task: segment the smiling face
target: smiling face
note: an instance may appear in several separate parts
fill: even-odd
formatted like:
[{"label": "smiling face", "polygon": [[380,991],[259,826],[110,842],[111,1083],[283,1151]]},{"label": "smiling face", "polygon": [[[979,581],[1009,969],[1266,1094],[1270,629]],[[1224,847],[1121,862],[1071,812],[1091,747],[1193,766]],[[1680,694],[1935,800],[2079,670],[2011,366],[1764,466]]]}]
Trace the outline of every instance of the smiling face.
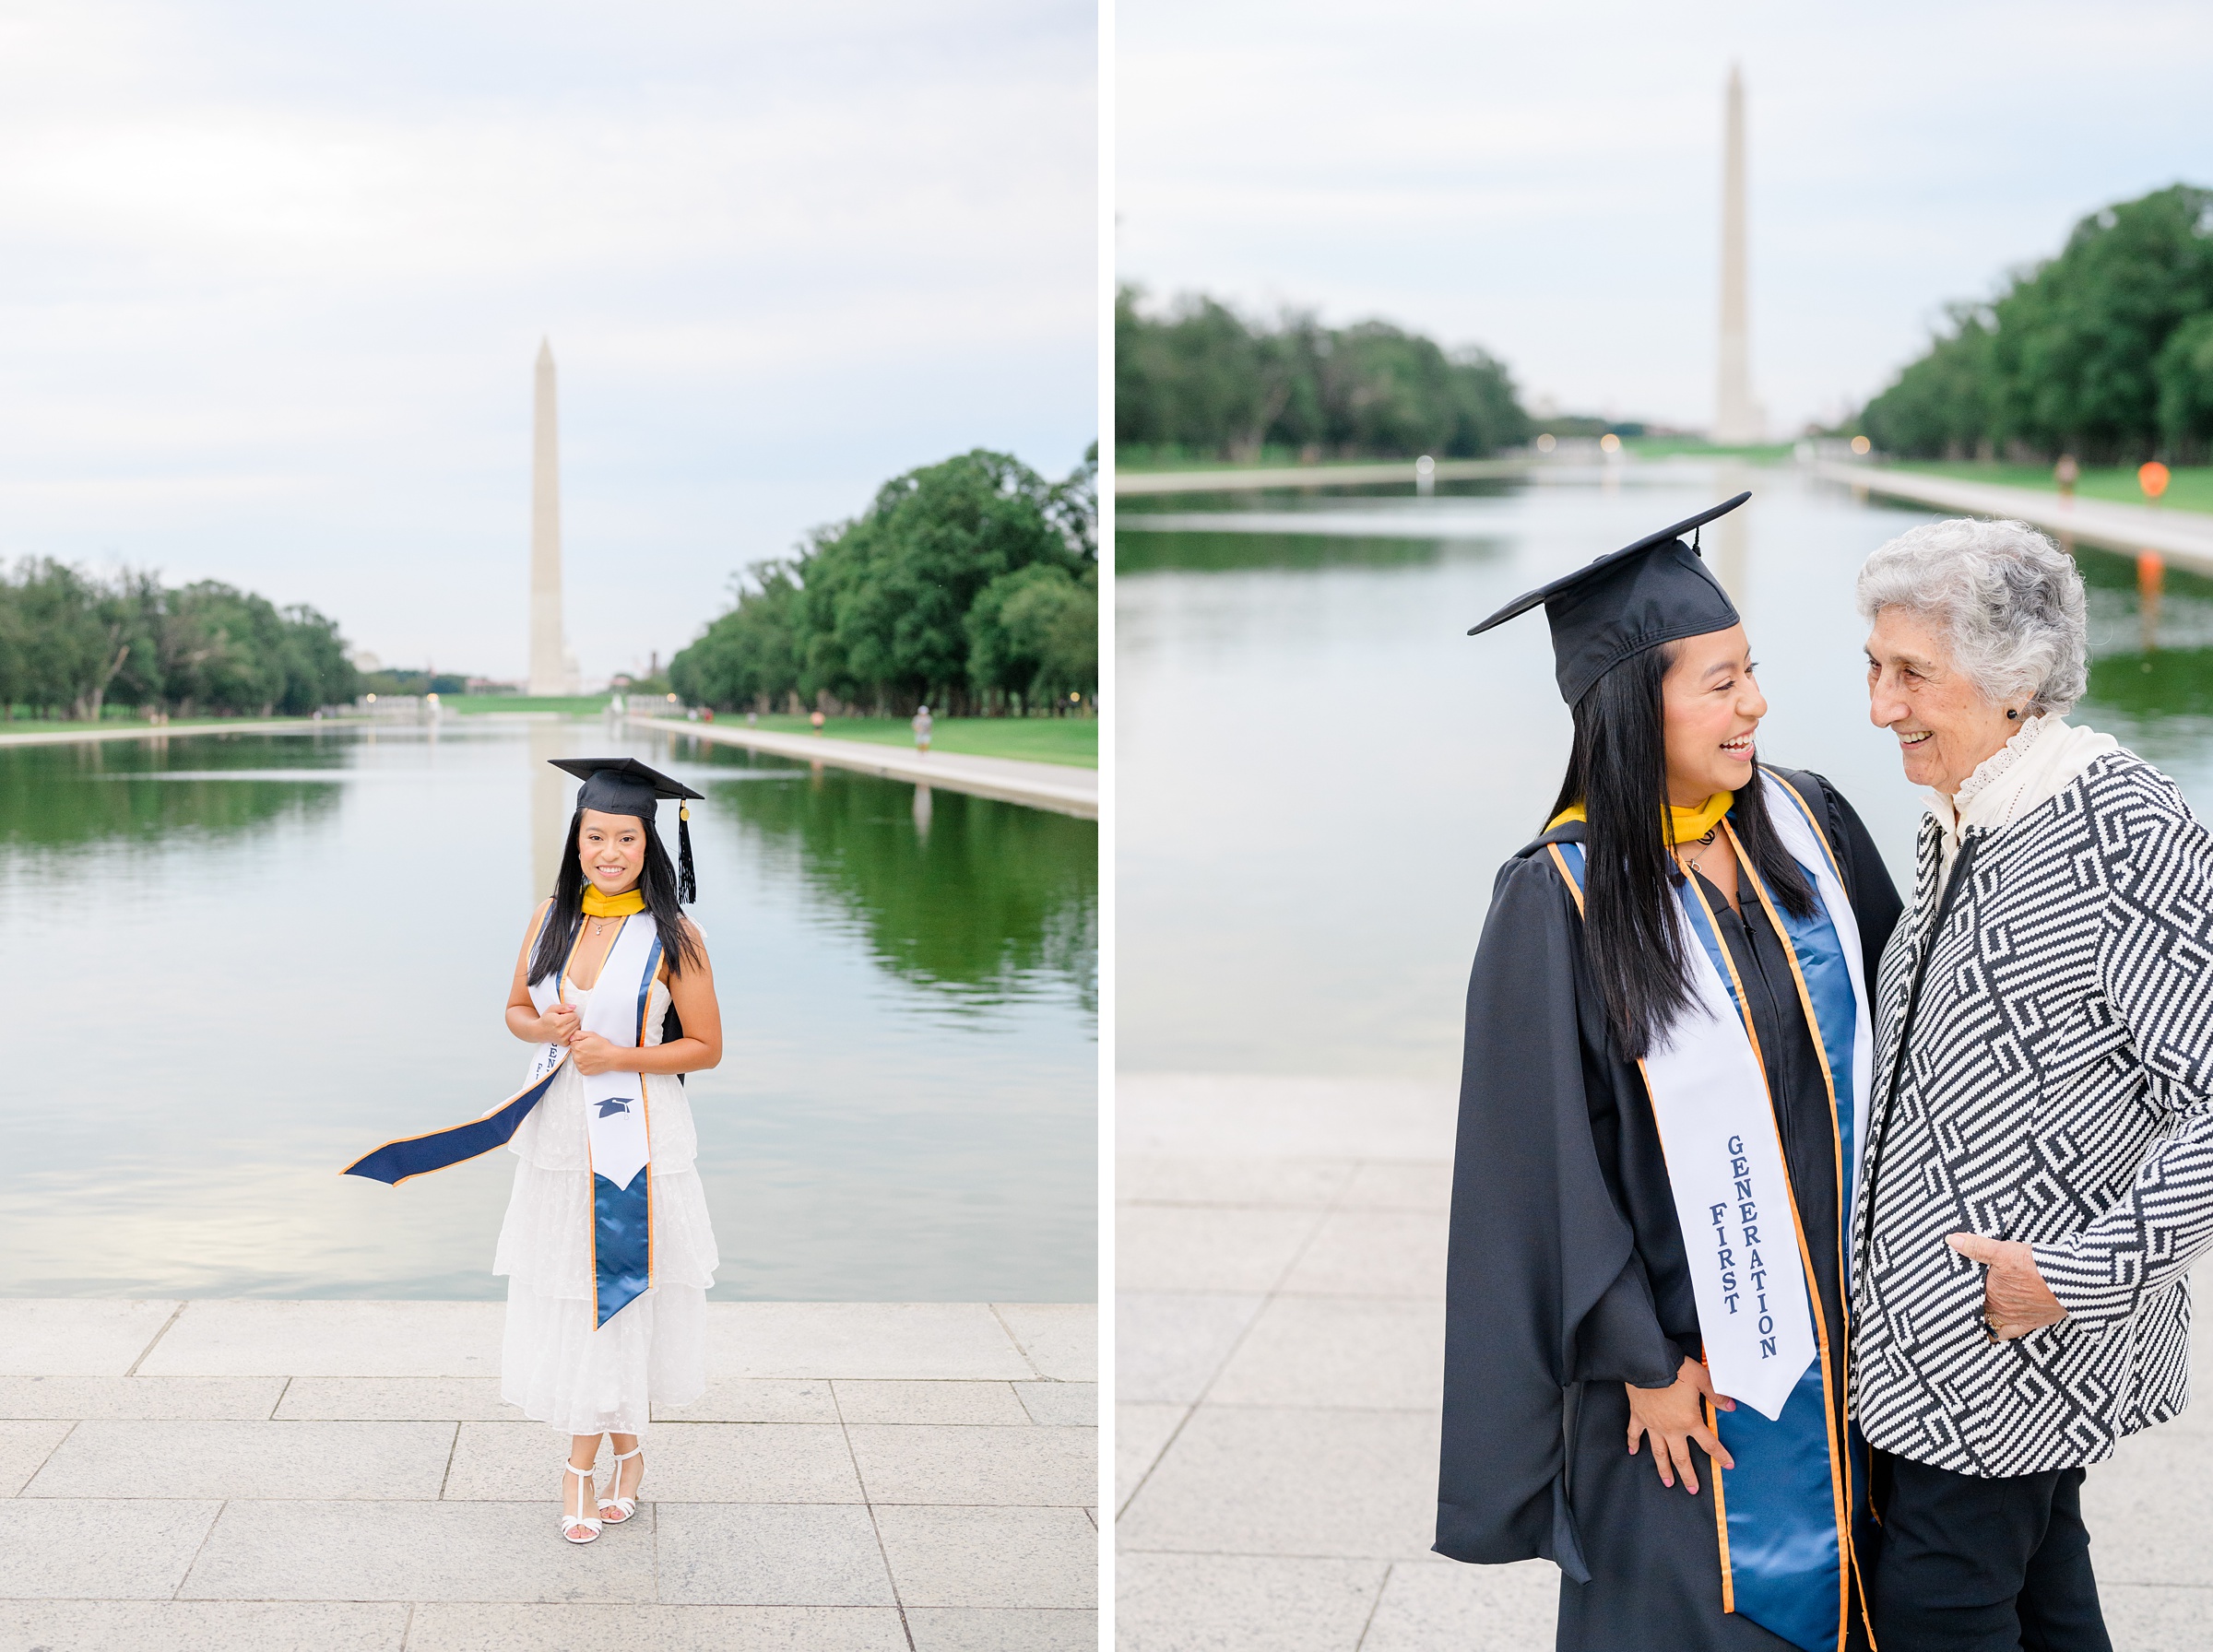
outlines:
[{"label": "smiling face", "polygon": [[1675,643],[1675,658],[1662,684],[1669,798],[1676,807],[1696,808],[1716,792],[1739,790],[1751,779],[1755,759],[1755,729],[1769,707],[1754,678],[1747,640],[1741,625]]},{"label": "smiling face", "polygon": [[2025,706],[1989,700],[1967,674],[1958,667],[1942,635],[1926,619],[1893,605],[1879,610],[1866,643],[1871,722],[1897,736],[1907,779],[1951,797],[1969,776],[2021,728]]},{"label": "smiling face", "polygon": [[635,886],[642,873],[646,842],[644,822],[634,816],[587,809],[582,810],[577,846],[583,872],[603,895],[618,895]]}]

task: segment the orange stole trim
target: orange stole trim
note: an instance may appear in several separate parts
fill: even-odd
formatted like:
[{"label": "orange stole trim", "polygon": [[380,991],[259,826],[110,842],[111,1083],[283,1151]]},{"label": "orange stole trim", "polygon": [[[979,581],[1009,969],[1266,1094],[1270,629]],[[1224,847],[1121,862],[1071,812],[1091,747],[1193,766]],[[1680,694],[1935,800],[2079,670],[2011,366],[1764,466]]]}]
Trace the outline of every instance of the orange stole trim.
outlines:
[{"label": "orange stole trim", "polygon": [[[1712,1485],[1722,1592],[1722,1609],[1725,1613],[1734,1613],[1733,1571],[1726,1521],[1723,1473],[1718,1462],[1710,1456],[1709,1464]],[[1719,1438],[1718,1410],[1710,1398],[1703,1402],[1709,1428]]]},{"label": "orange stole trim", "polygon": [[[1819,1344],[1832,1492],[1832,1512],[1840,1545],[1840,1599],[1839,1646],[1842,1647],[1848,1628],[1852,1582],[1859,1567],[1850,1528],[1849,1450],[1840,1449],[1838,1434],[1836,1395],[1842,1379],[1834,1374],[1825,1314],[1811,1264],[1810,1252],[1785,1160],[1786,1186]],[[1792,942],[1769,895],[1732,827],[1722,823],[1744,874],[1768,915],[1785,951],[1829,1099],[1833,1164],[1837,1180],[1840,1222],[1844,1200],[1836,1092],[1817,1021]],[[1840,1227],[1838,1254],[1840,1292],[1843,1280]],[[1849,1308],[1840,1302],[1845,1334],[1849,1336]],[[1748,1018],[1748,1001],[1743,1006]]]},{"label": "orange stole trim", "polygon": [[[568,1052],[564,1049],[562,1055],[543,1080],[532,1081],[519,1088],[497,1105],[479,1117],[486,1117],[503,1109],[538,1083],[550,1082],[568,1058]],[[352,1162],[357,1164],[384,1148],[409,1141],[423,1139],[460,1127],[445,1126],[433,1130],[419,1133],[413,1136],[391,1139]],[[529,951],[538,939],[553,904],[550,898],[541,904],[536,923],[526,944],[524,955],[527,961]],[[496,1144],[465,1159],[457,1160],[438,1168],[452,1168],[453,1164],[472,1162],[474,1158],[480,1157],[503,1144]],[[396,1187],[418,1176],[433,1172],[418,1172],[398,1178],[389,1185]],[[350,1173],[351,1165],[337,1173],[342,1176]]]},{"label": "orange stole trim", "polygon": [[[1840,864],[1824,831],[1800,791],[1773,769],[1761,764],[1761,770],[1790,797],[1807,825],[1841,889],[1846,885]],[[1847,1274],[1842,1264],[1845,1238],[1840,1227],[1839,1244],[1840,1305],[1847,1348],[1840,1374],[1847,1423],[1850,1416],[1850,1375],[1849,1352],[1851,1304],[1849,1292],[1841,1290]],[[1840,1133],[1835,1123],[1837,1098],[1823,1041],[1817,1036],[1814,1040],[1832,1103],[1832,1141],[1835,1146],[1840,1217],[1846,1203],[1845,1170],[1840,1160]],[[1855,1533],[1851,1542],[1852,1587],[1859,1595],[1863,1622],[1868,1627],[1871,1649],[1874,1646],[1871,1613],[1866,1603],[1864,1568],[1858,1556]],[[1795,954],[1762,888],[1761,898],[1784,941],[1810,1026],[1817,1029]],[[1847,1440],[1845,1449],[1838,1454],[1845,1477],[1845,1530],[1852,1530],[1852,1509],[1855,1500],[1852,1488],[1852,1466]],[[1872,1446],[1868,1447],[1867,1484],[1872,1484]],[[1880,1526],[1880,1514],[1875,1510],[1870,1499],[1870,1516]],[[1863,1012],[1871,1007],[1857,1006]]]}]

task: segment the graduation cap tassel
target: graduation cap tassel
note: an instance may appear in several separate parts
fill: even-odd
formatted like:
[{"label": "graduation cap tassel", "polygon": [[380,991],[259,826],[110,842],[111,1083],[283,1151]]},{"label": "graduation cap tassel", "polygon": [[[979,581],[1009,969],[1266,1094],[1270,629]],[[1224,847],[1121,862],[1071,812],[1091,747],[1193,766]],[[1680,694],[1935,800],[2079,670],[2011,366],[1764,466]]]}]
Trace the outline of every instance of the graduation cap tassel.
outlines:
[{"label": "graduation cap tassel", "polygon": [[680,808],[679,901],[683,903],[692,903],[697,899],[692,854],[688,822],[689,815],[688,805]]}]

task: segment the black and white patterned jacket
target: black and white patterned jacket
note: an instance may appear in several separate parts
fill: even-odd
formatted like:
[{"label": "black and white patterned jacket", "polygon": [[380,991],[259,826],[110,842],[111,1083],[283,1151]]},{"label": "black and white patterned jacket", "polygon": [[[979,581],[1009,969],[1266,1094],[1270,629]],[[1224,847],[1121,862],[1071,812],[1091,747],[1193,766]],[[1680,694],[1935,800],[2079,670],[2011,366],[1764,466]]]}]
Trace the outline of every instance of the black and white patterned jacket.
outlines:
[{"label": "black and white patterned jacket", "polygon": [[[2100,758],[2055,796],[2004,829],[1968,837],[1940,892],[1938,822],[1922,823],[1913,908],[1894,932],[1879,971],[1873,1113],[1854,1218],[1851,1410],[1871,1444],[1913,1460],[1989,1479],[2083,1465],[2109,1457],[2118,1438],[2178,1415],[2187,1401],[2188,1265],[2213,1242],[2213,841],[2167,776],[2124,749]],[[2059,1324],[1994,1347],[1980,1326],[1983,1272],[1944,1243],[1956,1231],[2030,1243],[2040,1273],[2069,1313]]]}]

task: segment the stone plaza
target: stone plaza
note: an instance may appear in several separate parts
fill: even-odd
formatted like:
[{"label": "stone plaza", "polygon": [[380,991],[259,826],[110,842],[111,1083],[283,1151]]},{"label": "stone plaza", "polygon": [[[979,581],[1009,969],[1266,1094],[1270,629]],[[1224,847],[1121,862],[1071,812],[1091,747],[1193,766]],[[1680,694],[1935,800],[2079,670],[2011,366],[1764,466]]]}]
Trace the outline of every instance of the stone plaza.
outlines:
[{"label": "stone plaza", "polygon": [[1070,1652],[1096,1646],[1096,1310],[1089,1304],[710,1303],[708,1389],[694,1404],[656,1417],[638,1515],[582,1548],[562,1540],[556,1504],[564,1439],[498,1398],[502,1305],[493,1302],[0,1300],[0,1481],[14,1516],[0,1587],[0,1649],[10,1652],[551,1652],[600,1647],[869,1652]]},{"label": "stone plaza", "polygon": [[[1136,1076],[1118,1083],[1118,1633],[1124,1652],[1542,1652],[1551,1648],[1557,1574],[1548,1562],[1468,1567],[1431,1553],[1442,1363],[1444,1264],[1455,1101],[1451,1083]],[[2134,1652],[2195,1652],[2213,1640],[2213,1404],[2203,1401],[2176,1421],[2126,1442],[2112,1461],[2090,1470],[2084,1498],[2105,1613],[2116,1646]],[[2194,1344],[2195,1391],[2213,1384],[2213,1348],[2202,1328]]]}]

